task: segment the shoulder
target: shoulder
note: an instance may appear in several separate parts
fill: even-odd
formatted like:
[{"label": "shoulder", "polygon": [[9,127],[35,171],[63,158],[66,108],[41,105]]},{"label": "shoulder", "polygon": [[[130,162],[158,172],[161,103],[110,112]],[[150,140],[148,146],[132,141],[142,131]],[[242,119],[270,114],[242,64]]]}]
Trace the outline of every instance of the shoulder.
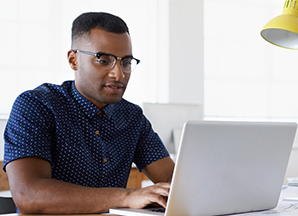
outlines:
[{"label": "shoulder", "polygon": [[49,83],[45,83],[39,86],[33,90],[30,90],[26,92],[23,93],[26,94],[26,93],[30,95],[35,96],[39,98],[52,99],[50,98],[55,97],[69,94],[71,91],[71,89],[73,81],[67,81],[59,85]]},{"label": "shoulder", "polygon": [[54,101],[61,100],[62,97],[65,97],[70,94],[71,91],[72,81],[66,81],[60,85],[45,83],[32,90],[30,90],[26,91],[19,95],[16,101],[26,101],[30,100],[31,102],[36,100],[41,102],[44,103],[49,103],[54,100]]},{"label": "shoulder", "polygon": [[38,110],[46,110],[51,109],[58,106],[59,108],[59,104],[62,104],[66,102],[65,98],[69,97],[71,89],[72,83],[72,81],[68,81],[60,85],[45,83],[32,90],[29,90],[22,93],[17,97],[13,105],[13,107],[12,111],[15,112],[21,112],[19,113],[27,112],[31,109],[34,113]]}]

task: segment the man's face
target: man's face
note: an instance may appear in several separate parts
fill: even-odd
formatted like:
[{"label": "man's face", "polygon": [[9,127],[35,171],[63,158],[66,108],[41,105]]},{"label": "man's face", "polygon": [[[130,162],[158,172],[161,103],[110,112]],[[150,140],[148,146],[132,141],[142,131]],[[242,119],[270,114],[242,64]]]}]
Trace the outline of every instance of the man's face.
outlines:
[{"label": "man's face", "polygon": [[[98,63],[96,56],[87,55],[82,53],[70,51],[69,56],[74,54],[76,59],[75,80],[75,85],[78,91],[87,99],[99,108],[102,108],[108,104],[115,103],[120,101],[125,91],[130,77],[130,73],[124,73],[121,69],[120,60],[118,60],[113,68],[109,70],[102,70]],[[125,56],[132,55],[132,47],[130,37],[128,33],[119,34],[107,32],[96,28],[91,30],[90,35],[85,38],[74,48],[95,53],[100,52],[114,55],[121,58]]]}]

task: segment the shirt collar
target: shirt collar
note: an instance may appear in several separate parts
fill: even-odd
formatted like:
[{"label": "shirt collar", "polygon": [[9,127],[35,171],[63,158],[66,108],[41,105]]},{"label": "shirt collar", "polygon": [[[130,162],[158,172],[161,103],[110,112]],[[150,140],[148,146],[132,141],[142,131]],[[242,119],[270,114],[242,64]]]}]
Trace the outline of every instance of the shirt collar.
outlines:
[{"label": "shirt collar", "polygon": [[79,93],[75,86],[75,82],[73,80],[72,87],[72,93],[75,99],[80,105],[81,110],[91,119],[95,115],[96,115],[98,111],[102,111],[108,118],[111,118],[113,112],[114,106],[114,104],[110,104],[105,107],[102,109],[97,108],[96,106],[89,101],[82,95]]},{"label": "shirt collar", "polygon": [[112,116],[112,115],[114,108],[115,104],[108,104],[107,106],[103,108],[103,111],[107,116],[109,118],[113,117]]}]

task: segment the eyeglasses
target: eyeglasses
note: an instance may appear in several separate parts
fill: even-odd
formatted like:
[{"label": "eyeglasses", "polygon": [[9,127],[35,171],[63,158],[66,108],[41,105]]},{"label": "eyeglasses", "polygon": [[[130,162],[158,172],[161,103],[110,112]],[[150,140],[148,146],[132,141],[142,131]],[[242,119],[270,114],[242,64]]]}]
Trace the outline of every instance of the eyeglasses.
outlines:
[{"label": "eyeglasses", "polygon": [[120,66],[121,64],[121,70],[126,73],[131,73],[140,62],[140,60],[135,58],[132,56],[118,57],[112,54],[107,54],[102,52],[94,53],[86,51],[80,50],[72,50],[76,53],[81,53],[93,56],[96,56],[97,59],[96,59],[100,67],[104,70],[111,70],[115,65],[118,59],[119,60],[121,61]]}]

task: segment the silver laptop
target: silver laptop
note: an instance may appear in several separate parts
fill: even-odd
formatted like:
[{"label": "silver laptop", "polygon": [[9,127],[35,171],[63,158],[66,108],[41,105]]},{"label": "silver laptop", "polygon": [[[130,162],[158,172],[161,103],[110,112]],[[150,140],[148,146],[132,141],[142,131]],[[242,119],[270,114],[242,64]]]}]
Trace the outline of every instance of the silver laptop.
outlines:
[{"label": "silver laptop", "polygon": [[153,212],[149,209],[131,209],[127,208],[117,209],[110,209],[110,213],[131,216],[155,215],[178,216],[189,215],[193,216],[229,214],[264,210],[273,208],[277,205],[296,131],[297,123],[247,122],[215,122],[189,121],[184,126],[178,153],[169,196],[165,213],[159,213]]}]

